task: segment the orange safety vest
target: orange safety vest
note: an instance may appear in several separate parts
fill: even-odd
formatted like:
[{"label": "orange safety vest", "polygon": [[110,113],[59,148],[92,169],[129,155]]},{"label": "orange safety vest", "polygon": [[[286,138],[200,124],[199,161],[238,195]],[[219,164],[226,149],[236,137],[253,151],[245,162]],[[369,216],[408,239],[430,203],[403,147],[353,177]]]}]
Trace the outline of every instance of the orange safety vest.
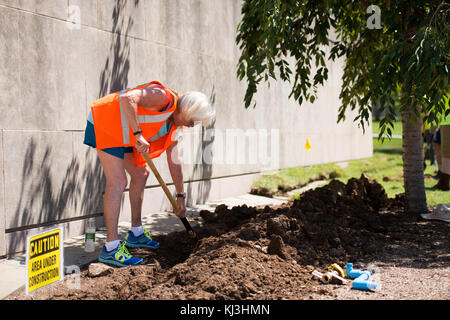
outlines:
[{"label": "orange safety vest", "polygon": [[[138,123],[143,136],[147,141],[151,139],[149,154],[151,158],[155,158],[161,155],[182,133],[182,127],[178,127],[173,124],[169,132],[161,136],[157,136],[157,133],[177,108],[178,94],[174,89],[167,88],[157,81],[152,82],[130,89],[126,89],[119,92],[112,93],[93,102],[91,105],[97,148],[99,150],[107,148],[136,146],[136,141],[120,100],[121,96],[126,92],[137,89],[142,89],[151,84],[159,84],[171,95],[172,99],[170,108],[162,112],[151,110],[138,106],[137,111]],[[136,166],[142,167],[146,165],[145,161],[141,155],[134,149],[134,155],[133,159]]]}]

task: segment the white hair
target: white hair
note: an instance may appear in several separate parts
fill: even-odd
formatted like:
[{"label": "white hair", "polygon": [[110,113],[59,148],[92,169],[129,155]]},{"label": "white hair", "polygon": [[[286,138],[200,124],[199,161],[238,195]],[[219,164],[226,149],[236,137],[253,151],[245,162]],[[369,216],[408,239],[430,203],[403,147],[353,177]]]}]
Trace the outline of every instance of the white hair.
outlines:
[{"label": "white hair", "polygon": [[180,109],[180,113],[183,119],[196,122],[201,122],[203,126],[208,126],[212,121],[215,116],[215,111],[212,106],[209,102],[205,94],[198,92],[192,91],[186,93],[181,96],[178,102]]}]

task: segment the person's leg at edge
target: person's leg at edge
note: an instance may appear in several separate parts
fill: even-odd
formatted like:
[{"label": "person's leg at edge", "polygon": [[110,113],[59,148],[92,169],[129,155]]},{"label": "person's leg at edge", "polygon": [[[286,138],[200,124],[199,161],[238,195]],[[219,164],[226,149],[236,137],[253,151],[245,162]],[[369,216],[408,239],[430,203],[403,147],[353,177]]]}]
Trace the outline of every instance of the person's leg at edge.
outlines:
[{"label": "person's leg at edge", "polygon": [[118,235],[118,225],[122,195],[127,185],[127,179],[124,168],[124,160],[109,154],[99,149],[98,154],[106,179],[106,184],[104,196],[104,212],[106,228],[106,241],[107,243],[119,240]]},{"label": "person's leg at edge", "polygon": [[436,164],[437,162],[438,167],[438,171],[435,177],[435,178],[439,179],[442,167],[441,147],[441,141],[440,128],[439,126],[436,130],[436,132],[434,133],[432,141],[435,154]]}]

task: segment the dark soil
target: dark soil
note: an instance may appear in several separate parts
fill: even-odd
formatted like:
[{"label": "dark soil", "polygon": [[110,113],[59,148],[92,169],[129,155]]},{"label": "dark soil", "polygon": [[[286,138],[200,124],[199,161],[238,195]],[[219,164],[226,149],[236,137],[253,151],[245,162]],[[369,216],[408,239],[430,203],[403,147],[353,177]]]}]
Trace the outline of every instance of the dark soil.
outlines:
[{"label": "dark soil", "polygon": [[[380,299],[393,298],[420,299],[424,298],[449,299],[448,278],[430,278],[436,281],[422,281],[430,272],[434,274],[448,274],[450,258],[449,224],[441,221],[426,221],[417,216],[404,213],[404,200],[401,195],[389,200],[382,186],[362,175],[360,179],[351,179],[345,184],[335,180],[323,187],[305,192],[300,199],[275,208],[269,207],[260,208],[241,206],[229,209],[223,205],[218,206],[214,212],[200,211],[205,224],[196,230],[200,239],[197,244],[193,243],[183,231],[154,238],[162,244],[157,251],[142,249],[130,249],[131,253],[146,260],[144,264],[138,267],[114,268],[113,272],[101,277],[91,278],[83,270],[80,289],[70,290],[62,283],[42,290],[31,297],[15,296],[11,299],[245,299]],[[322,284],[310,275],[314,268],[324,272],[329,265],[336,263],[345,268],[346,262],[352,262],[357,269],[373,264],[381,268],[384,290],[373,293],[367,293],[351,289],[351,283],[342,286]],[[402,275],[421,278],[407,283],[410,287],[405,288],[405,282],[397,283],[394,274],[401,269]]]}]

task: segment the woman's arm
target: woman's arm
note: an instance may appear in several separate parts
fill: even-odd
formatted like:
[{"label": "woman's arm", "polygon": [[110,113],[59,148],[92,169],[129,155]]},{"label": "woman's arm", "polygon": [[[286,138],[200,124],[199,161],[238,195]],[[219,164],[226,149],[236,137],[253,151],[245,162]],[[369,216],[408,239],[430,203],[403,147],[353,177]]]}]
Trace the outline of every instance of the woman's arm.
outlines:
[{"label": "woman's arm", "polygon": [[[140,103],[142,99],[142,90],[133,90],[123,94],[120,97],[121,102],[126,116],[130,125],[131,129],[135,132],[141,130],[138,123],[137,108]],[[135,147],[140,153],[144,153],[148,152],[149,148],[149,144],[141,134],[136,134],[136,143]]]},{"label": "woman's arm", "polygon": [[[179,155],[177,146],[178,142],[176,140],[167,150],[167,160],[169,168],[170,173],[174,183],[176,191],[176,193],[184,193],[183,173],[182,168],[182,163],[180,155]],[[178,212],[173,212],[179,217],[184,219],[186,211],[185,203],[185,199],[180,197],[176,199],[178,205],[180,209]]]},{"label": "woman's arm", "polygon": [[141,90],[133,90],[126,93],[120,94],[120,102],[122,105],[126,116],[133,132],[139,131],[139,127],[137,113],[137,108],[140,101],[142,97],[142,93]]}]

